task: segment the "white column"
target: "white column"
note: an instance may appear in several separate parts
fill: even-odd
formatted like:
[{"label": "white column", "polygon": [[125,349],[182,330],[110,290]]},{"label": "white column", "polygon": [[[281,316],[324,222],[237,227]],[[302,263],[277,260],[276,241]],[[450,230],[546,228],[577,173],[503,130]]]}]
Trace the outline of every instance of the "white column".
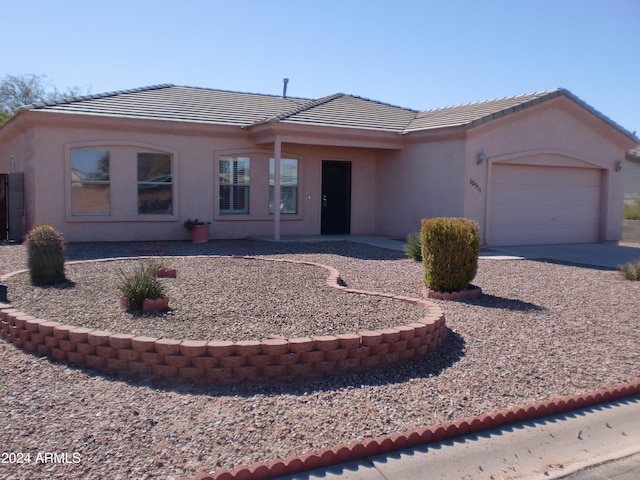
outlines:
[{"label": "white column", "polygon": [[280,240],[280,221],[281,173],[281,140],[276,136],[274,143],[274,240]]}]

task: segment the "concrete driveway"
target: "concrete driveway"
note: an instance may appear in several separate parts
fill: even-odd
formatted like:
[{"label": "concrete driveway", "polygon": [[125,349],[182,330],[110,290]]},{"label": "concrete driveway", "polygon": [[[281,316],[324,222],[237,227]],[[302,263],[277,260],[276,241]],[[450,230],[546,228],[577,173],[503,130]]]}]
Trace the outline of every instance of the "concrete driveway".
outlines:
[{"label": "concrete driveway", "polygon": [[530,260],[549,261],[571,264],[589,266],[604,269],[616,270],[619,265],[635,260],[640,260],[640,245],[631,246],[619,245],[615,243],[597,243],[595,244],[573,244],[522,246],[490,247],[482,250],[480,254],[481,258],[502,258],[506,257],[521,258]]}]

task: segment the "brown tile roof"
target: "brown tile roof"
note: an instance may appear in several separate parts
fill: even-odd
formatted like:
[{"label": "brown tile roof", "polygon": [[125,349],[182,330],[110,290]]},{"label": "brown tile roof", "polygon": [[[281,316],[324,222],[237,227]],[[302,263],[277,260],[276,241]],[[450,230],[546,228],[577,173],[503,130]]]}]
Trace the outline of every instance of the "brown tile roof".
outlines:
[{"label": "brown tile roof", "polygon": [[285,123],[332,126],[346,127],[403,133],[406,127],[415,117],[418,112],[413,110],[403,108],[355,96],[342,94],[337,94],[330,97],[326,97],[311,105],[302,107],[296,111],[284,114],[269,120]]},{"label": "brown tile roof", "polygon": [[469,128],[557,97],[564,95],[634,140],[639,141],[637,137],[575,96],[564,88],[431,110],[419,111],[404,108],[356,96],[339,93],[315,100],[309,99],[179,86],[165,84],[136,89],[79,97],[68,98],[55,102],[44,102],[25,106],[20,110],[35,110],[90,115],[108,116],[244,126],[275,122],[375,130],[404,134],[417,131],[459,126]]},{"label": "brown tile roof", "polygon": [[311,103],[309,99],[265,95],[169,85],[159,85],[143,88],[88,96],[69,98],[55,102],[36,103],[22,108],[58,112],[78,114],[195,122],[244,126],[267,119],[281,112]]},{"label": "brown tile roof", "polygon": [[564,92],[560,89],[478,102],[425,111],[420,112],[406,128],[405,132],[455,126],[466,126],[471,127],[539,103],[558,96]]}]

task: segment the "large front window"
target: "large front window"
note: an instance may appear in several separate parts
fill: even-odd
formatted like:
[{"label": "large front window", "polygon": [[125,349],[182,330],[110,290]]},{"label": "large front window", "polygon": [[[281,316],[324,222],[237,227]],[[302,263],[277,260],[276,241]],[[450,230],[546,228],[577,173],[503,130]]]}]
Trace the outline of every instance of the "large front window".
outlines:
[{"label": "large front window", "polygon": [[250,160],[248,157],[222,157],[219,162],[219,208],[220,214],[249,214]]},{"label": "large front window", "polygon": [[110,164],[110,158],[109,151],[100,150],[71,149],[71,215],[109,215],[111,210],[110,193],[110,178],[109,174]]},{"label": "large front window", "polygon": [[172,181],[171,158],[170,154],[150,153],[138,153],[137,158],[137,166],[138,214],[172,214]]},{"label": "large front window", "polygon": [[[280,212],[284,214],[298,214],[297,206],[298,188],[298,159],[281,159],[280,182],[280,200],[279,204]],[[272,157],[269,162],[269,213],[274,213],[275,168],[275,161]]]}]

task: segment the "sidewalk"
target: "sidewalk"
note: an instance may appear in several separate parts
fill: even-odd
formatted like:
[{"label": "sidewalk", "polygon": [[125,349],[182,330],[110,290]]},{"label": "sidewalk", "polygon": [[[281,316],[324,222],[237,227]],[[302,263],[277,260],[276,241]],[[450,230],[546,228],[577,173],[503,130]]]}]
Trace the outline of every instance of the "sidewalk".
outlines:
[{"label": "sidewalk", "polygon": [[[615,478],[621,480],[640,479],[640,396],[617,401],[512,425],[454,439],[367,458],[330,467],[278,478],[278,480],[353,480],[490,479],[552,479],[567,478],[578,480],[593,478],[608,478],[608,472],[621,470],[619,465],[624,465],[623,471],[629,476]],[[598,464],[598,471],[584,468]],[[588,477],[593,474],[602,476]]]}]

